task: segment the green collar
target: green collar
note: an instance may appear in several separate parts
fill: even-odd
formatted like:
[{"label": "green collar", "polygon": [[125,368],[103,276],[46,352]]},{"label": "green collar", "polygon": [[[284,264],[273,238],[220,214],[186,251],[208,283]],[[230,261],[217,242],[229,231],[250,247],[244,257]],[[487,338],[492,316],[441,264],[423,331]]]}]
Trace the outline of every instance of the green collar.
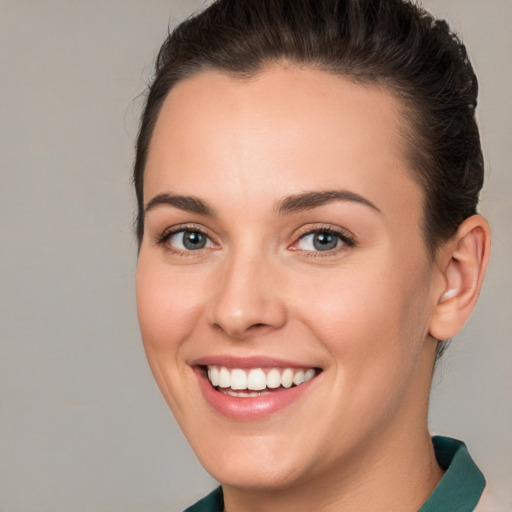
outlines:
[{"label": "green collar", "polygon": [[485,486],[485,478],[472,459],[464,443],[447,437],[435,436],[432,439],[437,460],[441,468],[445,469],[445,474],[427,501],[418,512],[470,512],[474,510],[481,496]]},{"label": "green collar", "polygon": [[219,487],[202,499],[195,504],[185,510],[184,512],[223,512],[224,508],[224,503],[222,491],[222,487]]},{"label": "green collar", "polygon": [[[469,512],[473,511],[479,500],[485,486],[485,479],[469,454],[465,444],[460,441],[446,437],[434,436],[432,439],[437,460],[440,466],[445,470],[445,474],[427,501],[418,512]],[[191,507],[187,508],[184,512],[222,512],[224,508],[222,490],[219,486],[217,489]]]}]

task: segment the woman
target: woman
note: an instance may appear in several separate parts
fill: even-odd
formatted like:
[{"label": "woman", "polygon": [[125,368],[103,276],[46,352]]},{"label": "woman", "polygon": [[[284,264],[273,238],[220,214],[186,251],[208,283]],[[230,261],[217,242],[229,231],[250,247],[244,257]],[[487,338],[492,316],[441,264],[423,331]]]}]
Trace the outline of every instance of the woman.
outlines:
[{"label": "woman", "polygon": [[446,438],[431,439],[427,427],[428,400],[434,364],[446,341],[461,329],[477,301],[489,256],[489,226],[475,210],[483,180],[483,161],[475,118],[477,82],[463,46],[444,23],[403,0],[221,0],[179,26],[161,48],[140,129],[134,175],[138,204],[137,232],[140,246],[137,280],[138,315],[147,357],[160,389],[203,466],[223,485],[189,511],[371,511],[476,511],[486,482],[462,443]]}]

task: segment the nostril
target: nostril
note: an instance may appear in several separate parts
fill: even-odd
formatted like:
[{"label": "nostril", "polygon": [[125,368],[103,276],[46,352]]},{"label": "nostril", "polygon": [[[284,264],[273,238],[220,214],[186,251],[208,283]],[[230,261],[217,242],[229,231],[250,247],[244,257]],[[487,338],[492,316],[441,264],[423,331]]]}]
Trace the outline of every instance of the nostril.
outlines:
[{"label": "nostril", "polygon": [[252,325],[246,330],[249,331],[260,331],[264,329],[270,327],[266,324],[264,323],[257,323]]}]

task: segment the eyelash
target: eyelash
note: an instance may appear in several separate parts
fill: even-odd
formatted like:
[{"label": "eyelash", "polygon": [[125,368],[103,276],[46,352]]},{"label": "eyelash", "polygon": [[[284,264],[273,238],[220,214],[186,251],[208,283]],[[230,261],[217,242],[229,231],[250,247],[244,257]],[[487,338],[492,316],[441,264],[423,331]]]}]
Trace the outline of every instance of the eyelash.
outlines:
[{"label": "eyelash", "polygon": [[[314,258],[333,255],[341,250],[355,246],[356,242],[348,232],[340,228],[334,228],[330,226],[320,226],[312,229],[310,228],[298,234],[297,239],[292,245],[296,245],[307,236],[317,234],[323,234],[332,235],[338,237],[342,244],[341,246],[323,251],[312,251],[296,249],[291,250],[300,251],[308,257]],[[185,225],[183,226],[174,227],[164,231],[156,240],[157,245],[163,246],[169,251],[178,255],[191,256],[198,255],[196,254],[204,248],[185,250],[179,249],[167,243],[175,234],[190,232],[198,233],[204,236],[211,241],[211,237],[202,229],[193,225]]]},{"label": "eyelash", "polygon": [[[331,249],[323,251],[318,251],[320,250],[312,251],[302,250],[305,256],[315,258],[332,256],[332,255],[348,248],[355,247],[356,243],[352,235],[347,232],[347,231],[340,228],[334,228],[330,226],[320,226],[312,229],[310,228],[299,234],[297,241],[292,244],[293,245],[297,244],[306,237],[310,235],[326,234],[338,237],[341,242],[341,246]],[[297,251],[301,249],[293,249]]]},{"label": "eyelash", "polygon": [[211,241],[211,237],[202,229],[196,226],[192,225],[181,225],[183,226],[174,227],[164,231],[161,235],[159,235],[156,241],[157,245],[164,247],[167,250],[175,254],[186,256],[192,256],[197,255],[198,252],[203,249],[189,250],[184,250],[174,247],[168,243],[171,238],[175,235],[179,233],[184,233],[189,232],[198,233],[204,236]]}]

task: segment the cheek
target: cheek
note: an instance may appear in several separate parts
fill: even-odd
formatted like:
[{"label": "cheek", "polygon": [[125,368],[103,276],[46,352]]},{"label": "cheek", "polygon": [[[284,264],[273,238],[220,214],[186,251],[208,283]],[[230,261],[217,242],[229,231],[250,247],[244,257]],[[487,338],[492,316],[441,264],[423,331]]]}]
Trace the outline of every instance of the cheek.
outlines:
[{"label": "cheek", "polygon": [[194,378],[183,354],[186,341],[197,326],[202,293],[197,287],[202,280],[192,280],[182,273],[171,272],[168,267],[155,259],[147,257],[141,252],[137,269],[136,282],[137,312],[145,353],[153,375],[164,397],[179,423],[183,425],[185,423],[183,412],[188,394],[186,388],[189,381]]},{"label": "cheek", "polygon": [[202,279],[192,279],[183,272],[171,272],[163,266],[153,263],[141,255],[137,270],[136,283],[137,309],[140,327],[144,344],[147,349],[164,350],[175,350],[190,331],[197,320],[201,304],[200,299],[203,295],[201,287]]},{"label": "cheek", "polygon": [[[323,286],[313,286],[303,281],[302,303],[298,301],[296,314],[328,351],[335,370],[331,387],[333,394],[333,430],[341,435],[357,436],[364,431],[382,428],[407,401],[406,397],[415,392],[423,345],[428,325],[424,309],[426,295],[422,292],[427,282],[426,276],[412,267],[394,273],[386,272],[384,267],[373,268],[365,266],[365,271],[340,272],[329,279],[323,279]],[[348,417],[352,418],[344,431],[337,426]]]},{"label": "cheek", "polygon": [[326,346],[333,356],[336,363],[345,367],[350,366],[360,372],[367,367],[373,370],[395,368],[414,354],[418,356],[427,332],[428,320],[427,302],[429,277],[427,267],[422,264],[414,263],[414,257],[407,261],[399,261],[395,255],[380,254],[380,257],[342,268],[334,269],[320,279],[311,279],[306,276],[299,277],[301,293],[295,293],[297,313],[303,321]]}]

